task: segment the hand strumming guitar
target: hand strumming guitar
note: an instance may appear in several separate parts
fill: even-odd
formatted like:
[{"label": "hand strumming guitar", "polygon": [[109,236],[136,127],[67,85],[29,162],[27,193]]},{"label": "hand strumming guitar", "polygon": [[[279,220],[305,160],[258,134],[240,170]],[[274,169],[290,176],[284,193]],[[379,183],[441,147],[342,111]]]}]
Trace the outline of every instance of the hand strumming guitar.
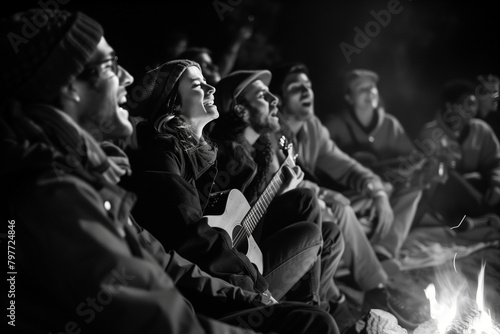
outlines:
[{"label": "hand strumming guitar", "polygon": [[282,167],[282,168],[285,179],[284,183],[282,187],[281,193],[284,193],[290,190],[297,188],[297,187],[302,181],[304,177],[304,173],[300,167],[298,166],[291,167],[287,165],[286,165]]}]

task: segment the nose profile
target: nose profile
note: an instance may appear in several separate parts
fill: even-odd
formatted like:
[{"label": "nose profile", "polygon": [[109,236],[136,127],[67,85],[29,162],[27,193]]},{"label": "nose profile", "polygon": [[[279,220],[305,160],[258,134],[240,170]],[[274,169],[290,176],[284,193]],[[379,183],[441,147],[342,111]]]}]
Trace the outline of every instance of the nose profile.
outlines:
[{"label": "nose profile", "polygon": [[206,83],[203,83],[203,87],[206,94],[214,94],[216,90],[215,87],[210,85]]},{"label": "nose profile", "polygon": [[271,105],[276,106],[278,105],[279,99],[278,97],[270,92],[268,92],[269,96],[269,101]]},{"label": "nose profile", "polygon": [[123,66],[118,65],[119,71],[119,77],[120,85],[125,86],[125,87],[130,85],[133,83],[134,79],[134,77],[126,70],[122,67]]}]

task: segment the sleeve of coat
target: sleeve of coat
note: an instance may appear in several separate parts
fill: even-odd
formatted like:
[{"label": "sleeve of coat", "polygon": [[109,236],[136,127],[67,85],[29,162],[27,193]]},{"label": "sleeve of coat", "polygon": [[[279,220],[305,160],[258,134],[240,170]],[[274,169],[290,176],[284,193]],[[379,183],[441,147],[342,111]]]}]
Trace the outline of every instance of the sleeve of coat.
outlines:
[{"label": "sleeve of coat", "polygon": [[[383,189],[382,183],[379,177],[370,170],[359,163],[344,152],[331,140],[329,130],[318,120],[315,124],[319,148],[316,168],[320,169],[332,178],[350,189],[356,190],[363,193],[366,193]],[[368,184],[371,184],[370,189],[367,189]]]},{"label": "sleeve of coat", "polygon": [[22,324],[23,318],[27,320],[24,324],[26,329],[45,328],[50,332],[72,331],[77,333],[79,329],[91,332],[127,333],[247,333],[248,331],[233,327],[212,319],[198,318],[192,306],[176,288],[173,281],[146,251],[143,258],[134,256],[116,224],[108,216],[99,193],[85,183],[75,178],[66,177],[62,180],[55,179],[44,181],[31,191],[12,199],[18,238],[19,293],[18,297],[18,325]]},{"label": "sleeve of coat", "polygon": [[479,168],[481,173],[486,176],[492,186],[496,186],[500,187],[500,143],[498,139],[489,125],[485,123],[480,123],[482,126],[481,133],[482,137],[481,144],[481,148],[479,160],[480,164]]},{"label": "sleeve of coat", "polygon": [[150,171],[142,173],[140,180],[137,184],[142,188],[138,194],[140,199],[134,209],[134,215],[138,223],[148,229],[161,243],[165,248],[174,250],[186,259],[197,265],[204,271],[211,275],[222,279],[245,290],[261,293],[268,289],[268,283],[246,256],[232,248],[232,242],[227,234],[221,233],[208,225],[207,219],[203,215],[198,192],[195,186],[185,180],[181,173],[175,154],[167,154],[161,171],[157,172]]},{"label": "sleeve of coat", "polygon": [[226,315],[231,312],[250,308],[256,306],[261,306],[270,302],[267,298],[261,294],[246,291],[223,280],[212,276],[206,273],[194,264],[173,251],[166,252],[160,242],[146,230],[136,225],[139,232],[138,236],[141,243],[155,258],[165,270],[165,271],[183,295],[187,297],[197,310],[214,317]]}]

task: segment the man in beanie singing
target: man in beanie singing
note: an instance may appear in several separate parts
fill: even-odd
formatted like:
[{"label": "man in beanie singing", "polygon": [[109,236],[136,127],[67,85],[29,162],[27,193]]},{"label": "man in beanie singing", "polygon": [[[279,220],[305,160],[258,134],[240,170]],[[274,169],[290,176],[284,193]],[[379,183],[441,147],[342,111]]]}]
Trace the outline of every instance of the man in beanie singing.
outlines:
[{"label": "man in beanie singing", "polygon": [[[8,243],[15,256],[10,265],[11,290],[15,285],[15,294],[9,294],[8,325],[10,331],[39,333],[255,333],[249,327],[262,332],[305,333],[314,328],[323,333],[337,333],[337,328],[328,315],[302,305],[280,305],[262,306],[269,302],[259,294],[247,292],[205,274],[195,266],[173,252],[167,254],[151,235],[133,222],[129,215],[136,197],[115,185],[128,170],[126,158],[120,150],[103,140],[129,136],[132,130],[127,111],[120,107],[126,100],[126,87],[132,83],[133,77],[118,64],[116,55],[103,36],[102,26],[84,14],[59,11],[30,10],[2,20],[0,24],[1,33],[0,150],[5,159],[0,171],[1,207],[2,220],[8,224]],[[23,26],[35,21],[39,30],[28,36]],[[221,318],[230,311],[237,311],[234,315]],[[251,321],[257,317],[265,318],[258,323]],[[194,313],[203,307],[204,313]]]}]

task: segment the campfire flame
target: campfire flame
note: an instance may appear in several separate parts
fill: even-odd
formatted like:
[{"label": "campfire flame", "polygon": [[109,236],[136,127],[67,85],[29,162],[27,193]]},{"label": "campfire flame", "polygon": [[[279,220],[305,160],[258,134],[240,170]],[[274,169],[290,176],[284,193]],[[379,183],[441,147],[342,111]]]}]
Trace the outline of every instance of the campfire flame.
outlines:
[{"label": "campfire flame", "polygon": [[[437,324],[437,334],[445,334],[457,323],[457,315],[460,311],[458,308],[460,293],[457,293],[453,296],[448,296],[446,302],[442,300],[438,301],[436,297],[436,290],[434,284],[431,283],[424,291],[427,299],[429,299],[431,318],[435,320]],[[475,311],[472,315],[474,316],[467,330],[464,334],[500,334],[500,330],[495,324],[491,317],[490,311],[485,307],[484,298],[484,287],[485,265],[483,262],[478,277],[478,286],[476,294],[476,300]]]},{"label": "campfire flame", "polygon": [[436,290],[434,284],[431,283],[424,291],[426,296],[430,303],[430,312],[431,318],[436,320],[438,327],[438,333],[442,334],[446,333],[447,329],[451,324],[456,315],[457,311],[457,299],[452,297],[451,306],[446,303],[441,303],[437,301],[436,296]]},{"label": "campfire flame", "polygon": [[474,320],[471,329],[475,331],[475,333],[496,334],[499,332],[495,327],[493,323],[489,309],[486,309],[484,303],[484,281],[485,269],[485,265],[483,262],[478,278],[478,286],[476,294],[476,302],[479,314]]}]

